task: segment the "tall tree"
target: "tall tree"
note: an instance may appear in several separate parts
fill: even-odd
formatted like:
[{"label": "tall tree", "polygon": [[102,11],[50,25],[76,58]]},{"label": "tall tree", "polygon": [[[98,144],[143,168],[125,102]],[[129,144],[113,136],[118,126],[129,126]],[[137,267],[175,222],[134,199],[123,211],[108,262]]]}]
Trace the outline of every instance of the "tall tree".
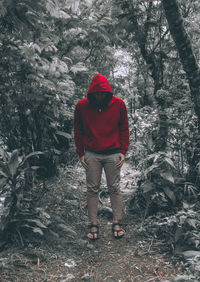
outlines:
[{"label": "tall tree", "polygon": [[134,35],[135,36],[131,39],[136,41],[139,47],[141,55],[148,66],[150,74],[153,80],[154,86],[153,92],[155,100],[157,103],[159,120],[158,121],[159,126],[157,134],[155,134],[155,151],[165,151],[167,146],[168,130],[168,118],[166,110],[166,103],[165,105],[166,97],[166,92],[161,90],[165,87],[163,78],[164,74],[164,63],[166,56],[162,45],[164,39],[167,34],[167,31],[163,32],[163,18],[161,6],[159,3],[154,4],[154,1],[131,1],[129,0],[121,2],[122,1],[115,0],[115,3],[121,7],[122,13],[118,16],[121,21],[126,20],[126,26],[124,26],[128,34]]},{"label": "tall tree", "polygon": [[194,108],[198,119],[199,129],[199,133],[200,131],[200,75],[200,71],[193,49],[192,45],[191,40],[184,26],[184,21],[180,10],[178,0],[162,0],[163,5],[165,12],[166,17],[169,25],[170,32],[175,42],[184,70],[185,70],[190,87],[192,99],[194,103]]},{"label": "tall tree", "polygon": [[[170,32],[173,38],[177,48],[183,68],[186,74],[189,84],[194,108],[198,121],[198,131],[200,135],[200,69],[198,65],[197,60],[194,53],[191,40],[185,28],[184,23],[183,17],[180,10],[179,4],[177,0],[162,0],[163,5],[165,12],[166,17],[169,25]],[[198,167],[199,163],[200,143],[200,137],[197,135],[196,142],[196,147],[192,155],[188,149],[187,151],[188,159],[190,167],[189,166],[188,178],[194,182],[198,185],[200,182]]]},{"label": "tall tree", "polygon": [[[68,147],[67,142],[72,125],[73,110],[72,106],[81,95],[85,95],[88,84],[88,80],[94,73],[103,71],[109,75],[113,67],[113,50],[110,46],[111,41],[107,30],[110,20],[106,15],[107,6],[78,0],[74,1],[38,0],[33,4],[31,0],[14,0],[4,1],[0,5],[0,54],[2,58],[0,65],[1,82],[0,93],[0,116],[1,120],[0,131],[0,136],[10,151],[16,148],[23,148],[26,154],[35,149],[59,154],[59,148],[66,151]],[[65,139],[60,148],[59,139]]]}]

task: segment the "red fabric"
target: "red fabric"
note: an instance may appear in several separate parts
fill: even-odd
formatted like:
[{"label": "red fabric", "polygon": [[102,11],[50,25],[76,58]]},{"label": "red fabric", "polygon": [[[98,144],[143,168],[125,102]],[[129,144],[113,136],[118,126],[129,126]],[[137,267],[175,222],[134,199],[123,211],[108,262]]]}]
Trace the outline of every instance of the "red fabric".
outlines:
[{"label": "red fabric", "polygon": [[88,90],[88,94],[93,93],[100,91],[104,91],[108,92],[113,93],[112,89],[107,79],[104,75],[100,74],[98,74],[94,76]]},{"label": "red fabric", "polygon": [[[113,96],[111,100],[107,106],[101,110],[92,107],[87,97],[79,101],[76,106],[74,118],[74,135],[76,147],[77,152],[80,157],[84,155],[85,150],[89,150],[94,152],[98,152],[106,150],[110,150],[114,149],[121,148],[121,153],[125,154],[128,149],[129,143],[129,136],[128,121],[127,112],[125,104],[122,99]],[[89,93],[93,93],[94,89],[99,89],[95,91],[104,91],[108,92],[108,88],[112,90],[108,85],[109,84],[107,80],[103,75],[98,75],[99,80],[95,80],[97,76],[93,79],[88,91]],[[107,86],[105,89],[105,85]]]}]

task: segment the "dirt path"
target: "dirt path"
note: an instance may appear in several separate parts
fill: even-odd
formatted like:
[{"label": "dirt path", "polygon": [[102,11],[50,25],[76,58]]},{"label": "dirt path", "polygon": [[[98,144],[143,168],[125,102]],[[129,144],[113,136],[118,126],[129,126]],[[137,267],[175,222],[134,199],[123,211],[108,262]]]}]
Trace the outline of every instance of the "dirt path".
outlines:
[{"label": "dirt path", "polygon": [[126,235],[123,239],[117,240],[112,238],[111,231],[111,224],[107,224],[104,221],[101,227],[101,238],[93,244],[94,248],[92,250],[83,252],[79,266],[83,270],[79,274],[79,280],[86,271],[91,277],[91,281],[145,281],[159,281],[163,279],[170,279],[174,277],[175,273],[174,268],[169,259],[163,252],[163,246],[161,242],[154,242],[152,238],[148,240],[134,235],[135,225],[135,218],[127,217],[128,224],[124,226],[126,231]]},{"label": "dirt path", "polygon": [[180,270],[172,264],[170,258],[165,251],[165,247],[162,242],[153,240],[152,238],[142,238],[134,234],[137,227],[134,218],[126,217],[130,224],[124,225],[127,234],[123,239],[117,240],[112,237],[111,232],[111,224],[102,218],[101,227],[100,239],[93,243],[89,242],[83,247],[78,250],[74,248],[74,252],[70,251],[62,245],[62,250],[58,248],[57,251],[52,252],[51,245],[49,248],[42,246],[34,248],[36,255],[30,254],[29,248],[12,250],[12,254],[10,263],[8,269],[1,274],[1,281],[53,281],[90,281],[99,282],[103,281],[110,282],[118,282],[122,281],[139,282],[170,280],[176,276]]},{"label": "dirt path", "polygon": [[[133,215],[126,213],[123,223],[123,227],[126,232],[124,238],[117,240],[112,237],[111,228],[111,220],[104,216],[100,216],[100,239],[94,242],[88,241],[85,236],[88,230],[86,212],[84,175],[83,170],[79,167],[68,168],[67,174],[65,169],[62,176],[48,183],[48,188],[43,196],[37,204],[45,208],[45,211],[51,215],[52,222],[50,226],[52,231],[46,234],[45,239],[35,238],[24,247],[19,246],[13,246],[7,249],[3,252],[0,260],[1,282],[8,281],[18,281],[22,282],[41,281],[63,282],[72,281],[112,282],[117,281],[144,282],[170,280],[182,272],[178,265],[174,266],[168,254],[164,243],[148,236],[142,237],[138,231],[141,221]],[[122,183],[123,189],[129,191],[130,187],[133,183],[131,168],[127,164],[122,171],[123,175],[126,179],[126,183]],[[77,186],[82,187],[81,190],[76,191]]]}]

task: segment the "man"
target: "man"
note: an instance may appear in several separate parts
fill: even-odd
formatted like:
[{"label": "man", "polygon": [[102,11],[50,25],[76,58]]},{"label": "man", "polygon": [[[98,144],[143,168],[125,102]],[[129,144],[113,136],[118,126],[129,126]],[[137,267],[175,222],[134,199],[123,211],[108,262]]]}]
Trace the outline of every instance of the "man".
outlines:
[{"label": "man", "polygon": [[122,218],[122,202],[119,185],[120,179],[120,169],[124,163],[126,151],[128,150],[129,142],[129,137],[128,120],[126,106],[122,99],[113,96],[113,91],[106,77],[101,74],[98,74],[94,76],[89,87],[87,97],[79,101],[76,106],[74,118],[74,133],[76,148],[78,154],[81,162],[86,171],[87,193],[87,200],[88,214],[91,224],[89,234],[86,236],[90,239],[95,240],[99,238],[99,229],[97,217],[98,205],[98,192],[100,184],[102,172],[104,168],[113,213],[113,221],[112,230],[113,234],[116,239],[122,238],[124,234],[124,230],[121,229],[120,222]]}]

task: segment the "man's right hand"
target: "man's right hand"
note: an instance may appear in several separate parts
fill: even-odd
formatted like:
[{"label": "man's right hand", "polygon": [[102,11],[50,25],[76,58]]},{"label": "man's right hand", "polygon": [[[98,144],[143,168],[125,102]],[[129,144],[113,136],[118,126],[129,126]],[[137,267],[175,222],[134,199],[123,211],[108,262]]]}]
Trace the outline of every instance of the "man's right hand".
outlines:
[{"label": "man's right hand", "polygon": [[85,156],[82,156],[80,159],[80,161],[82,165],[86,170],[88,167],[87,163],[85,161]]}]

